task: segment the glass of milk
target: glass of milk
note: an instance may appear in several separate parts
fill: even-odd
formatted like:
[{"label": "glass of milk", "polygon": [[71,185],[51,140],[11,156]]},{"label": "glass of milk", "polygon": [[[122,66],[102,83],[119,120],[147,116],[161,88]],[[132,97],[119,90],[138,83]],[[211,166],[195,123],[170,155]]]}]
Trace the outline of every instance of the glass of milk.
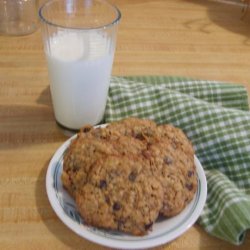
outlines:
[{"label": "glass of milk", "polygon": [[42,29],[45,53],[47,59],[51,93],[55,117],[58,124],[67,129],[72,130],[77,130],[87,124],[95,125],[101,122],[104,114],[111,74],[116,41],[116,34],[121,15],[120,11],[114,6],[104,0],[49,0],[39,9],[39,15],[42,22]]}]

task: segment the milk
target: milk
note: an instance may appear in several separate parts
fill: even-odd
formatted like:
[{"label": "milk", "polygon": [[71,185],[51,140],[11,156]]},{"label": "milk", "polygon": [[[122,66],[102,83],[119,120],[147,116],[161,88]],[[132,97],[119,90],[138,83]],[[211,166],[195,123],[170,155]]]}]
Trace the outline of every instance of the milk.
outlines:
[{"label": "milk", "polygon": [[104,113],[112,66],[113,58],[113,50],[110,39],[95,31],[86,33],[74,31],[68,32],[59,32],[52,36],[47,44],[46,53],[47,58],[52,98],[55,116],[57,121],[62,125],[71,129],[78,129],[85,124],[96,124],[100,122]]}]

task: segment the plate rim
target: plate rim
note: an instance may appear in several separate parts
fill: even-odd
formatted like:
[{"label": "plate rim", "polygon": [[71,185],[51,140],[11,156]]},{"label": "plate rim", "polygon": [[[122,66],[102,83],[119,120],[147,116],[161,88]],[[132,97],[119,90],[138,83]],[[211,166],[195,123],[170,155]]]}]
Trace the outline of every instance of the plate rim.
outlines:
[{"label": "plate rim", "polygon": [[196,166],[196,170],[199,182],[200,182],[199,198],[197,203],[192,214],[184,223],[179,229],[172,232],[170,237],[166,237],[166,235],[163,235],[154,239],[144,239],[136,241],[125,241],[118,239],[110,238],[106,238],[101,235],[95,234],[87,230],[87,226],[83,225],[76,227],[76,222],[71,219],[67,214],[66,217],[63,208],[59,205],[59,201],[54,190],[54,183],[53,178],[55,167],[54,163],[58,161],[60,157],[68,147],[72,139],[76,138],[77,134],[75,134],[64,142],[56,151],[52,157],[50,161],[47,169],[46,178],[46,190],[49,201],[54,211],[61,221],[69,228],[75,233],[81,237],[92,242],[108,247],[124,249],[138,249],[154,247],[170,242],[177,238],[187,231],[197,220],[201,213],[204,207],[206,201],[207,193],[207,183],[205,173],[201,164],[199,160],[195,154],[194,157],[194,162]]}]

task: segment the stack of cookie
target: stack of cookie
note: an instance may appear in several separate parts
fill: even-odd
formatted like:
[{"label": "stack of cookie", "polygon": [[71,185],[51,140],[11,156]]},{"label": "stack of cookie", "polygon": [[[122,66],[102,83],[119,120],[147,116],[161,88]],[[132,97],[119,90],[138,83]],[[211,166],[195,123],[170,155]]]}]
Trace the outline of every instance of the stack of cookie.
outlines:
[{"label": "stack of cookie", "polygon": [[156,125],[153,121],[136,118],[127,118],[120,121],[112,123],[104,127],[95,128],[91,126],[84,127],[70,145],[64,157],[62,180],[64,186],[75,200],[79,211],[85,223],[97,227],[118,230],[135,235],[146,235],[159,215],[171,217],[181,212],[192,199],[197,189],[197,179],[194,161],[194,151],[191,143],[181,130],[170,125]]}]

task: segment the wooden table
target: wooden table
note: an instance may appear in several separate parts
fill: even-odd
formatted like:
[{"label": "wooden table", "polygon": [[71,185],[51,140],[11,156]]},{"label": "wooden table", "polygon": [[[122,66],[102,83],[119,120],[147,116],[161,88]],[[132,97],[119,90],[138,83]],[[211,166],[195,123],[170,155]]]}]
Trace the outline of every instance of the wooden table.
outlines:
[{"label": "wooden table", "polygon": [[[0,36],[0,224],[0,249],[109,249],[89,242],[79,237],[67,228],[58,218],[49,204],[45,188],[45,177],[48,164],[55,150],[64,142],[66,138],[56,124],[54,118],[48,82],[48,78],[40,31],[23,37],[12,37]],[[113,75],[176,75],[241,83],[245,85],[250,93],[250,24],[250,10],[242,20],[240,1],[220,1],[170,0],[116,0],[112,1],[119,7],[122,13],[122,20],[119,31],[117,48],[113,70]],[[246,238],[245,242],[241,247],[236,247],[213,237],[204,232],[200,226],[194,225],[185,234],[176,240],[157,249],[250,249],[250,232]]]}]

